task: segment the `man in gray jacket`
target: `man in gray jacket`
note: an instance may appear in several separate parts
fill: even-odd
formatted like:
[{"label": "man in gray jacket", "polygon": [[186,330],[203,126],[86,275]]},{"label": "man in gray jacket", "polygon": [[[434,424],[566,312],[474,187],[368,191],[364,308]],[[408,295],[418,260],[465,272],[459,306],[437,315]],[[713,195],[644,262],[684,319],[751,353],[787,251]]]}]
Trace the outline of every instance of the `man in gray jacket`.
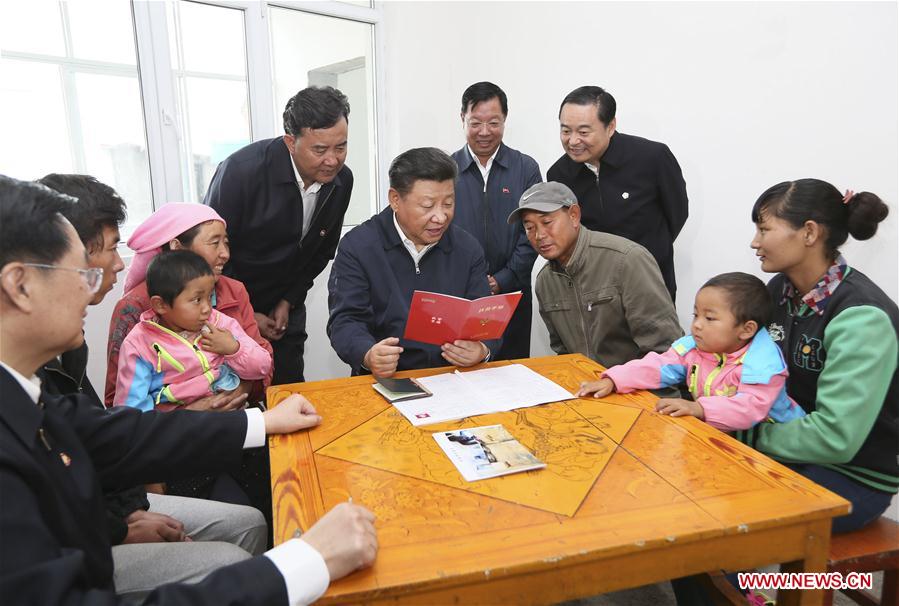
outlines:
[{"label": "man in gray jacket", "polygon": [[534,185],[522,195],[518,208],[508,216],[509,223],[521,220],[530,243],[548,262],[538,274],[535,288],[541,316],[549,331],[551,348],[558,354],[581,353],[607,367],[639,358],[651,351],[664,352],[683,332],[656,261],[644,247],[622,237],[589,230],[581,225],[581,210],[572,191],[562,183],[548,182]]}]

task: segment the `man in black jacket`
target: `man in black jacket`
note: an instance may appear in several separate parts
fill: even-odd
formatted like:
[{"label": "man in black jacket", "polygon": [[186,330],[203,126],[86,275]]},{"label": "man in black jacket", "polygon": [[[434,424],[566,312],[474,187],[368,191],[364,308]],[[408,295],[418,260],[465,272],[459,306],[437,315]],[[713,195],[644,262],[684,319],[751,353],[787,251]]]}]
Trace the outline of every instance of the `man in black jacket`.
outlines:
[{"label": "man in black jacket", "polygon": [[676,292],[673,245],[688,216],[688,202],[685,183],[677,160],[665,144],[622,133],[616,131],[616,103],[611,94],[598,86],[583,86],[569,93],[562,102],[559,115],[561,143],[566,153],[547,171],[547,181],[556,181],[567,185],[574,193],[582,208],[582,224],[590,230],[611,233],[641,244],[652,254],[658,264],[667,288],[674,301]]},{"label": "man in black jacket", "polygon": [[[40,379],[34,374],[44,361],[81,345],[87,304],[101,287],[103,271],[88,266],[86,251],[75,230],[59,213],[69,201],[46,188],[0,176],[0,538],[0,604],[117,603],[101,489],[219,471],[239,460],[241,449],[264,446],[266,434],[286,433],[313,426],[321,421],[310,403],[297,395],[268,411],[142,413],[133,409],[101,410],[81,396],[54,397],[43,392]],[[265,554],[221,569],[195,585],[171,584],[161,586],[148,596],[146,603],[239,604],[301,604],[317,600],[330,582],[372,562],[378,549],[370,511],[346,502],[333,509],[299,539],[292,539]]]},{"label": "man in black jacket", "polygon": [[347,150],[348,100],[341,92],[330,87],[310,87],[300,91],[288,102],[283,115],[285,136],[253,143],[237,151],[222,162],[215,173],[205,199],[228,223],[231,257],[224,273],[243,282],[249,293],[261,334],[272,342],[274,353],[273,385],[303,381],[303,353],[306,334],[305,297],[314,280],[334,257],[353,186],[353,174],[345,164]]},{"label": "man in black jacket", "polygon": [[[156,586],[171,582],[196,582],[219,567],[247,559],[265,550],[267,527],[263,514],[251,507],[168,495],[148,494],[142,485],[127,488],[103,491],[107,524],[113,557],[115,585],[118,593],[138,597],[145,595]],[[112,188],[87,175],[53,173],[37,181],[72,198],[72,203],[64,206],[61,212],[74,227],[88,254],[88,266],[103,269],[103,280],[89,303],[97,306],[113,287],[124,264],[118,252],[119,228],[126,216],[125,202]],[[95,407],[104,408],[87,375],[88,348],[86,343],[46,362],[37,373],[45,393],[54,395],[83,394]]]}]

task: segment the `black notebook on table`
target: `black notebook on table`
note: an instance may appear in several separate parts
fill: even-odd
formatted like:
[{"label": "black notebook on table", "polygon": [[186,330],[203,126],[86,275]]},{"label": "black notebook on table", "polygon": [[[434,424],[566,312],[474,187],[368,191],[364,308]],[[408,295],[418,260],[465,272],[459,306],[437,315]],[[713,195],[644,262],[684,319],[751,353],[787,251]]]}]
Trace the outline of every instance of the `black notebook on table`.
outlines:
[{"label": "black notebook on table", "polygon": [[391,403],[427,397],[432,395],[431,392],[420,385],[413,379],[409,378],[381,378],[372,386],[375,390]]}]

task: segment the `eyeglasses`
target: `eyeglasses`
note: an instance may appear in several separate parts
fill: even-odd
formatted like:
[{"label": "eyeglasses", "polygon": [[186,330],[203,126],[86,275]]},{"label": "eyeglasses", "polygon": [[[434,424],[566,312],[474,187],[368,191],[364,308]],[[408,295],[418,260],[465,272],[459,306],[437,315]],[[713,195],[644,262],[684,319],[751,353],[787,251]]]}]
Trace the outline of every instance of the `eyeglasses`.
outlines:
[{"label": "eyeglasses", "polygon": [[102,282],[103,272],[103,268],[91,268],[85,269],[65,267],[54,265],[35,263],[23,263],[23,265],[37,268],[59,270],[74,271],[79,273],[84,281],[90,294],[95,294],[98,292]]}]

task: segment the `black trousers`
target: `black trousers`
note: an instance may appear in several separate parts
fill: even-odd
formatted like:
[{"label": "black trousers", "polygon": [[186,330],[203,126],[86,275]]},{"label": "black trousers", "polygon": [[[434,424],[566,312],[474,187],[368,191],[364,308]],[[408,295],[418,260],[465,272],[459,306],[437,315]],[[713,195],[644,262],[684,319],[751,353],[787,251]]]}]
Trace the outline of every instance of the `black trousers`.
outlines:
[{"label": "black trousers", "polygon": [[530,357],[530,345],[532,314],[532,295],[531,291],[525,291],[503,335],[503,340],[500,350],[493,360],[509,360]]},{"label": "black trousers", "polygon": [[304,382],[304,345],[307,338],[306,325],[306,311],[304,303],[300,303],[290,312],[286,331],[280,340],[271,341],[274,355],[273,385]]}]

